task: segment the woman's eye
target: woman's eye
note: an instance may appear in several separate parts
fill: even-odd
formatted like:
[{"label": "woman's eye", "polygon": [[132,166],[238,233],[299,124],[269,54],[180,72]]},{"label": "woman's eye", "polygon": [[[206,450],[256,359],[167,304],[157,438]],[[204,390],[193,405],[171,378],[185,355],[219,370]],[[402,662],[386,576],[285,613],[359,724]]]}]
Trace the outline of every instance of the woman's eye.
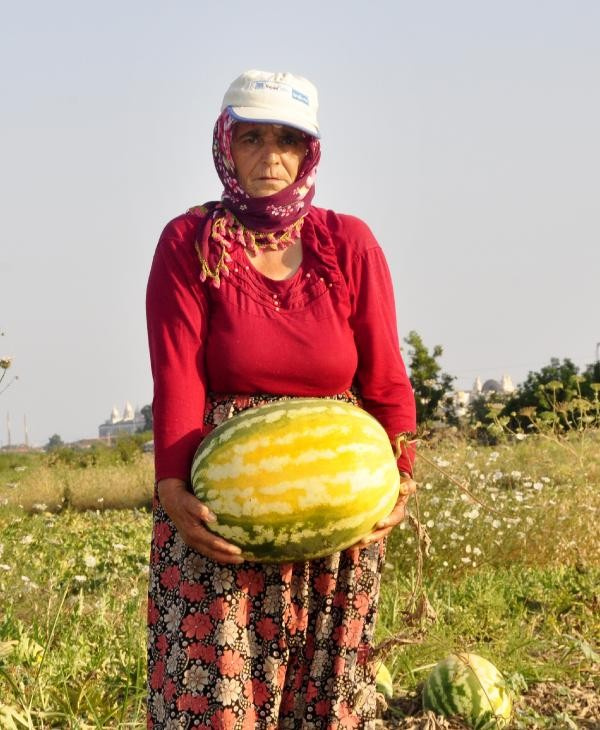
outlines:
[{"label": "woman's eye", "polygon": [[285,146],[296,146],[301,142],[301,138],[299,136],[292,134],[284,135],[280,138],[280,143]]}]

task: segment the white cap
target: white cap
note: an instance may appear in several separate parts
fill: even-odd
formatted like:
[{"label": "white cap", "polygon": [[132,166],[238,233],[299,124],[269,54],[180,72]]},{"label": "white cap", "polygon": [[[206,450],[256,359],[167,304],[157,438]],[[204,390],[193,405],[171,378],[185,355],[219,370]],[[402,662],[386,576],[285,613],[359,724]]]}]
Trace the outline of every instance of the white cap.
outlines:
[{"label": "white cap", "polygon": [[224,96],[221,111],[227,108],[235,119],[241,121],[283,124],[303,131],[312,136],[319,137],[319,128],[317,119],[318,101],[316,87],[305,78],[288,73],[279,72],[275,73],[249,69],[233,81]]}]

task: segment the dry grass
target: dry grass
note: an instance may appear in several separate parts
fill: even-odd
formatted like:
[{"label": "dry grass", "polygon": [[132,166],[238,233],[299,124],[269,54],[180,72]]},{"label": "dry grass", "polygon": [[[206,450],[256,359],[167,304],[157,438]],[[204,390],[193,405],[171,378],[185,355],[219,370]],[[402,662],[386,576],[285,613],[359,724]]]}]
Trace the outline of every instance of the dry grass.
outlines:
[{"label": "dry grass", "polygon": [[126,465],[103,465],[86,468],[61,464],[51,465],[44,464],[17,473],[11,482],[0,485],[0,504],[9,507],[19,508],[29,513],[40,511],[56,512],[68,507],[78,510],[97,509],[123,509],[148,507],[151,502],[153,486],[153,461],[151,455],[141,455],[134,462]]}]

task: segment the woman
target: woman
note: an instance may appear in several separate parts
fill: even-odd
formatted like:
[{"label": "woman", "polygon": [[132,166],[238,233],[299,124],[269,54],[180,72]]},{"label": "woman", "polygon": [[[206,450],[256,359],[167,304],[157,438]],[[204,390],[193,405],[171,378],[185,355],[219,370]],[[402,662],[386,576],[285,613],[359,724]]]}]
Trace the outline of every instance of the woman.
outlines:
[{"label": "woman", "polygon": [[243,561],[239,549],[206,529],[215,518],[189,491],[189,473],[193,454],[203,436],[219,422],[247,408],[285,397],[332,397],[361,405],[380,421],[392,439],[415,428],[414,398],[399,351],[392,286],[383,253],[366,225],[358,219],[311,206],[320,151],[316,89],[308,80],[289,74],[246,71],[227,90],[214,132],[213,158],[224,189],[221,200],[196,208],[170,222],[161,236],[152,265],[147,294],[148,331],[154,384],[153,406],[157,487],[155,499],[149,606],[149,687],[148,722],[150,728],[311,728],[368,727],[374,716],[373,672],[367,660],[374,627],[385,536],[403,519],[407,496],[413,489],[410,452],[404,450],[398,461],[404,488],[395,510],[359,545],[330,557],[301,564],[269,566]]}]

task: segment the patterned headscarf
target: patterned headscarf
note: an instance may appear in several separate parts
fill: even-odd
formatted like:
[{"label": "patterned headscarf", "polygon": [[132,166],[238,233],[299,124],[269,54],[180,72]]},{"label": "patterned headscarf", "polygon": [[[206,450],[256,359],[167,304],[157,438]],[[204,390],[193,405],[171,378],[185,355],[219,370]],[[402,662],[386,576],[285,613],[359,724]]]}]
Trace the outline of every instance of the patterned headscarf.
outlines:
[{"label": "patterned headscarf", "polygon": [[[294,183],[273,195],[262,197],[251,197],[241,186],[237,178],[231,151],[231,143],[235,121],[226,108],[217,119],[213,134],[213,157],[215,166],[224,188],[220,202],[211,202],[193,210],[204,218],[199,226],[196,247],[202,267],[201,279],[211,278],[215,286],[220,286],[220,275],[227,275],[228,249],[235,241],[250,248],[256,248],[257,241],[261,240],[261,245],[279,248],[299,234],[303,219],[310,209],[315,190],[314,185],[317,167],[320,157],[320,143],[318,139],[303,133],[308,147]],[[212,244],[218,244],[217,252]]]}]

